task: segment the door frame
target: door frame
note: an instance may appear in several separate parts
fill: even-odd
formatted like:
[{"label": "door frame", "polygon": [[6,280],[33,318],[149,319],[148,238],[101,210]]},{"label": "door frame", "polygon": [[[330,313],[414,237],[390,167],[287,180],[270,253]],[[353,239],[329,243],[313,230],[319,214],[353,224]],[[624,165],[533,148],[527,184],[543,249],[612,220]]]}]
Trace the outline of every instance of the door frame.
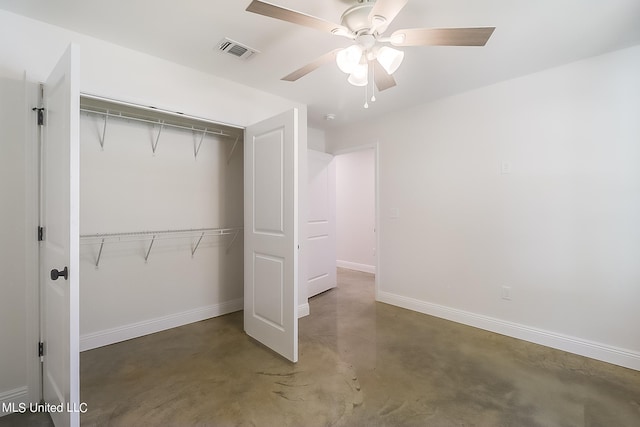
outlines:
[{"label": "door frame", "polygon": [[30,109],[40,106],[38,97],[40,90],[39,84],[27,81],[26,72],[24,77],[25,87],[25,154],[26,210],[28,214],[26,218],[26,232],[25,239],[26,243],[25,262],[26,294],[27,342],[26,352],[27,374],[27,402],[38,402],[42,395],[42,377],[40,357],[38,355],[37,344],[40,340],[40,265],[39,243],[36,237],[36,230],[40,223],[40,203],[39,199],[40,189],[40,149],[42,130],[36,123],[36,113]]},{"label": "door frame", "polygon": [[331,153],[335,156],[366,150],[373,149],[374,151],[374,194],[375,202],[374,215],[375,231],[376,253],[375,262],[376,260],[375,287],[375,300],[379,301],[380,284],[382,280],[381,256],[380,241],[381,230],[380,199],[380,187],[379,182],[380,169],[379,165],[380,149],[380,144],[378,140],[374,142],[368,143],[342,149],[337,150]]}]

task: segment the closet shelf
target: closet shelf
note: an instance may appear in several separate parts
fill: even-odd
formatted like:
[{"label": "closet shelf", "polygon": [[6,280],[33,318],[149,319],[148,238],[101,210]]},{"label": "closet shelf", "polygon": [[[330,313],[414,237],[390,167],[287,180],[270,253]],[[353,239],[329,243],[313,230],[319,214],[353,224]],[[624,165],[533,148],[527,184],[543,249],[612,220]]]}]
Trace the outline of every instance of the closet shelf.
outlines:
[{"label": "closet shelf", "polygon": [[[137,117],[120,112],[110,110],[104,111],[99,111],[87,108],[80,108],[81,112],[98,115],[111,118],[117,118],[146,123],[163,127],[169,127],[193,131],[200,132],[204,134],[208,134],[233,138],[237,137],[238,135],[227,132],[223,130],[211,128],[201,125],[192,125],[190,126],[172,123],[159,119],[152,119]],[[104,137],[104,130],[103,128],[103,139]]]},{"label": "closet shelf", "polygon": [[215,122],[201,118],[179,113],[112,100],[91,95],[83,94],[81,98],[80,111],[89,114],[104,116],[104,122],[98,136],[101,148],[104,149],[108,119],[113,118],[134,121],[148,124],[158,128],[157,134],[151,142],[152,150],[155,155],[162,130],[168,127],[191,131],[200,135],[199,142],[194,141],[194,156],[197,157],[204,138],[207,135],[224,137],[235,141],[227,160],[232,156],[238,141],[243,133],[242,129],[233,126]]},{"label": "closet shelf", "polygon": [[230,227],[228,228],[215,228],[181,229],[114,233],[88,234],[80,235],[80,245],[100,245],[96,259],[95,267],[99,267],[101,256],[105,243],[109,243],[139,241],[150,241],[149,246],[144,257],[146,263],[148,259],[155,240],[187,238],[198,238],[192,246],[192,257],[194,256],[203,238],[207,236],[233,236],[230,242],[227,244],[226,251],[228,253],[239,234],[244,229],[241,227]]}]

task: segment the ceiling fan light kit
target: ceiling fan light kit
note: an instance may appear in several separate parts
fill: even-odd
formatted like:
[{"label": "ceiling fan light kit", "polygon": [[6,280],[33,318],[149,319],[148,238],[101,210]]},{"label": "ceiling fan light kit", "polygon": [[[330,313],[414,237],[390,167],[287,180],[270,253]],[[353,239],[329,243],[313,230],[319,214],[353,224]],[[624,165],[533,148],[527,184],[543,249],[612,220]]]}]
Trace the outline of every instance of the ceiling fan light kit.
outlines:
[{"label": "ceiling fan light kit", "polygon": [[377,60],[382,66],[389,75],[391,75],[398,69],[402,62],[404,58],[404,52],[396,49],[391,48],[387,46],[382,46],[378,51],[376,57]]},{"label": "ceiling fan light kit", "polygon": [[341,50],[336,54],[336,62],[338,66],[341,71],[348,74],[352,73],[355,68],[361,61],[362,56],[363,52],[361,47],[357,44]]},{"label": "ceiling fan light kit", "polygon": [[355,86],[366,86],[368,82],[368,63],[361,63],[357,64],[349,75],[348,80],[349,83]]},{"label": "ceiling fan light kit", "polygon": [[[309,15],[259,0],[253,0],[246,9],[247,11],[319,30],[354,40],[355,44],[343,49],[337,49],[325,54],[308,64],[284,77],[285,81],[295,81],[325,64],[334,60],[341,71],[349,75],[347,81],[354,86],[367,86],[370,72],[378,91],[383,91],[397,85],[392,76],[399,68],[404,58],[404,52],[385,45],[386,43],[396,46],[485,46],[496,27],[462,28],[421,28],[396,30],[390,37],[382,37],[383,33],[408,2],[408,0],[356,0],[357,4],[350,7],[342,14],[340,25]],[[369,105],[365,101],[365,109]],[[376,100],[373,94],[372,101]]]},{"label": "ceiling fan light kit", "polygon": [[379,40],[375,35],[365,32],[357,35],[355,44],[341,50],[336,55],[336,62],[340,70],[349,75],[347,81],[354,86],[365,86],[368,82],[368,62],[377,60],[388,75],[392,75],[400,66],[404,57],[404,52],[387,46],[379,46],[378,42]]}]

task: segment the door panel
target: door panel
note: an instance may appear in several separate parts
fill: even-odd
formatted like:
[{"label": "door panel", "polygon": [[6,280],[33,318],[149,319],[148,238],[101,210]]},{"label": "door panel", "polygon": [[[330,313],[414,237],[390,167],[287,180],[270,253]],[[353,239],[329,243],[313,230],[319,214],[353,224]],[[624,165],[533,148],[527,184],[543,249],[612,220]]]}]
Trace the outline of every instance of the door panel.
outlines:
[{"label": "door panel", "polygon": [[254,253],[255,289],[254,311],[256,316],[280,330],[284,330],[284,300],[283,302],[285,280],[284,275],[284,268],[285,262],[284,258]]},{"label": "door panel", "polygon": [[[50,414],[56,426],[79,425],[79,413],[73,411],[79,404],[79,247],[79,54],[77,46],[71,45],[56,66],[44,86],[43,100],[46,114],[42,152],[42,186],[41,190],[42,224],[45,228],[45,238],[41,247],[41,280],[43,304],[42,309],[42,332],[45,349],[43,369],[43,399],[52,405],[62,405],[63,411]],[[52,278],[51,270],[63,271],[66,266],[68,272],[67,277]]]},{"label": "door panel", "polygon": [[298,111],[295,109],[247,128],[245,133],[244,166],[245,256],[244,325],[246,333],[291,361],[296,362],[298,355],[298,323],[297,319],[298,279]]},{"label": "door panel", "polygon": [[335,166],[333,162],[333,157],[329,154],[308,150],[308,166],[309,178],[308,182],[309,200],[309,212],[307,226],[307,248],[308,252],[307,277],[307,284],[309,297],[328,290],[336,286],[336,257],[335,194]]},{"label": "door panel", "polygon": [[268,233],[282,235],[284,231],[284,208],[283,204],[284,188],[283,164],[285,160],[284,141],[284,135],[281,128],[258,136],[253,146],[255,159],[254,164],[254,228],[256,233]]}]

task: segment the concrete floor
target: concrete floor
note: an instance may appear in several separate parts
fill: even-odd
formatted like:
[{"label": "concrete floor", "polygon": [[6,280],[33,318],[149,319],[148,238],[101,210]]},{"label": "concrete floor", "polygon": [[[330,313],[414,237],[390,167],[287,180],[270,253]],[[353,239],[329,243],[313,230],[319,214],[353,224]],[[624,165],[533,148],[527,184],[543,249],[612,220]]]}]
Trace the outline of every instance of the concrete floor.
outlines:
[{"label": "concrete floor", "polygon": [[339,287],[311,299],[311,315],[300,320],[300,362],[291,364],[243,334],[240,312],[82,353],[81,358],[81,400],[87,403],[89,411],[80,418],[83,426],[496,426],[600,426],[607,427],[640,426],[640,373],[379,303],[374,302],[373,275],[339,269]]},{"label": "concrete floor", "polygon": [[48,413],[37,412],[31,413],[28,410],[24,413],[14,413],[0,417],[0,427],[53,427],[53,423]]}]

